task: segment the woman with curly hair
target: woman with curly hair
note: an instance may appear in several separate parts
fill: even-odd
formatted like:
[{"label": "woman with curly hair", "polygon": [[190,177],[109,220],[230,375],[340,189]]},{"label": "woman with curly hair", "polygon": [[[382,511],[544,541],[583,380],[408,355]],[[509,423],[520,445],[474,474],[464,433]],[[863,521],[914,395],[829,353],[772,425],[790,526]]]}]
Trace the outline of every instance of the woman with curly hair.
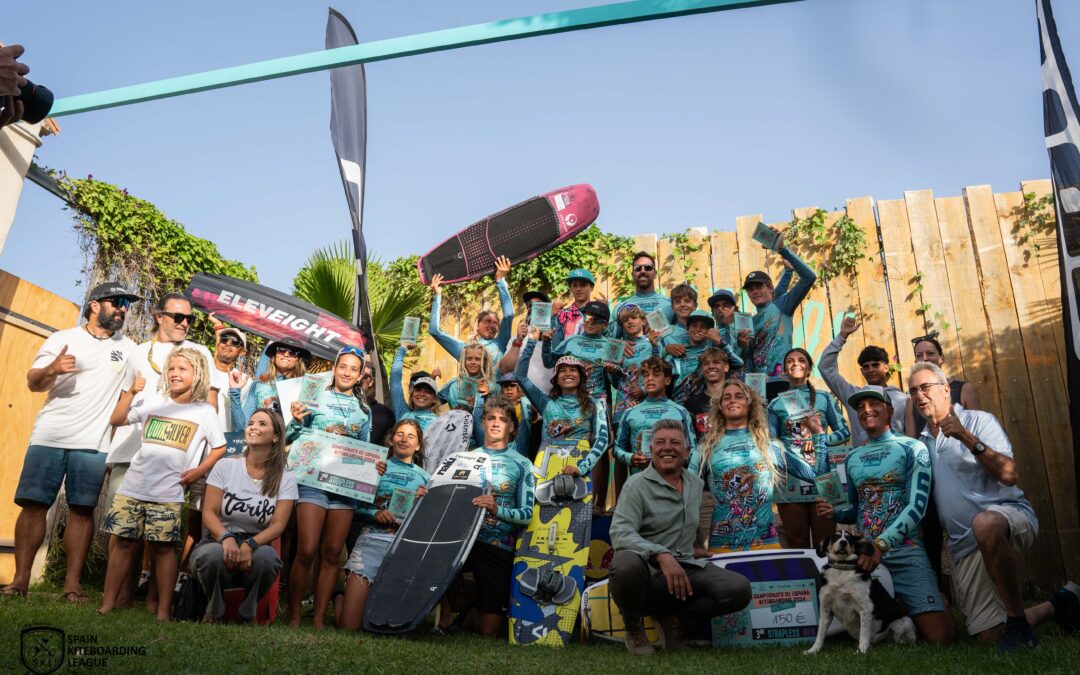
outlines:
[{"label": "woman with curly hair", "polygon": [[465,345],[461,351],[459,361],[459,377],[451,380],[437,393],[440,400],[447,402],[451,409],[473,411],[478,395],[489,397],[496,395],[501,391],[496,381],[495,363],[487,349],[477,340]]}]

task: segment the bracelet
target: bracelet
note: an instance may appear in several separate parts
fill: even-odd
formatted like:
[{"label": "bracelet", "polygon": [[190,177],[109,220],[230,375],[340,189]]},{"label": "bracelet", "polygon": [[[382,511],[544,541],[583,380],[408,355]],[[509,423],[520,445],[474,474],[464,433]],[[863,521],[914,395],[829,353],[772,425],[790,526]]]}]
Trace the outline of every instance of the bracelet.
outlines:
[{"label": "bracelet", "polygon": [[225,540],[231,538],[236,542],[237,538],[235,534],[226,530],[218,539],[218,543],[222,543],[223,544]]},{"label": "bracelet", "polygon": [[254,537],[249,537],[243,542],[248,545],[250,549],[254,552],[259,546],[258,542],[256,541]]},{"label": "bracelet", "polygon": [[512,346],[518,347],[520,348],[523,344],[523,340],[514,340],[512,344],[514,345]]}]

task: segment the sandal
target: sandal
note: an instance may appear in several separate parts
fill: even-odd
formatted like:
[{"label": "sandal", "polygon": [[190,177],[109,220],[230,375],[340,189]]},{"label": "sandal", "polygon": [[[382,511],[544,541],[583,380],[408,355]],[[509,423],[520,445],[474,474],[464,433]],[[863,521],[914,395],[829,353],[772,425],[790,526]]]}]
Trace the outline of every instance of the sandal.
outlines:
[{"label": "sandal", "polygon": [[87,602],[88,597],[83,591],[68,591],[63,593],[62,597],[69,602],[75,604],[82,604]]}]

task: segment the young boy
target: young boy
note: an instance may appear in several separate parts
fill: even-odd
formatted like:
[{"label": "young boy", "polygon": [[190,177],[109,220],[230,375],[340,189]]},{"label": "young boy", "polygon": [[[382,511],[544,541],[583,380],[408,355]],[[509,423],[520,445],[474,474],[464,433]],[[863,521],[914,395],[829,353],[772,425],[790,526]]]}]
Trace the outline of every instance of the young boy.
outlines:
[{"label": "young boy", "polygon": [[579,268],[571,271],[567,277],[568,288],[573,301],[570,305],[558,308],[555,315],[555,322],[553,338],[553,343],[557,346],[568,336],[574,336],[582,333],[584,328],[584,317],[582,310],[591,300],[591,295],[595,286],[594,276],[588,270]]},{"label": "young boy", "polygon": [[622,416],[618,429],[615,448],[616,459],[630,467],[631,474],[638,473],[649,465],[652,457],[649,448],[642,443],[642,433],[652,428],[659,419],[672,419],[680,422],[685,430],[690,454],[689,470],[696,474],[700,467],[700,458],[693,429],[693,423],[687,410],[667,397],[672,381],[672,366],[658,357],[653,356],[643,362],[641,368],[644,378],[645,400],[629,410]]},{"label": "young boy", "polygon": [[[514,406],[517,423],[517,429],[516,437],[509,447],[530,460],[534,458],[537,447],[532,447],[531,441],[534,416],[534,409],[528,398],[524,397],[522,388],[515,378],[515,374],[512,372],[499,375],[500,394]],[[483,411],[487,396],[478,393],[473,410],[474,427],[473,438],[475,445],[482,444],[484,435],[483,424]]]},{"label": "young boy", "polygon": [[[699,359],[706,349],[714,344],[709,340],[710,333],[715,333],[713,318],[704,310],[694,310],[688,318],[687,335],[687,345],[675,345],[681,348],[681,356],[666,355],[664,359],[671,363],[675,377],[674,400],[682,405],[702,384],[698,373]],[[728,343],[721,346],[727,356],[729,364],[742,365],[742,361]]]},{"label": "young boy", "polygon": [[[676,316],[676,321],[670,333],[661,340],[659,355],[675,365],[676,385],[676,400],[682,404],[689,392],[683,394],[680,389],[686,376],[693,373],[697,368],[696,359],[709,344],[693,343],[689,335],[690,316],[698,316],[700,322],[710,322],[703,339],[723,348],[728,355],[729,362],[733,368],[742,368],[743,360],[740,351],[735,348],[736,342],[724,339],[723,335],[714,329],[714,323],[708,313],[696,310],[698,296],[696,290],[685,282],[674,288],[671,292],[672,305]],[[679,363],[685,360],[687,368],[682,373],[679,369]],[[691,345],[701,348],[688,350]]]},{"label": "young boy", "polygon": [[608,391],[608,378],[604,366],[605,331],[610,320],[610,313],[606,304],[596,301],[590,301],[581,310],[584,317],[584,333],[570,337],[554,347],[551,339],[543,339],[544,367],[553,368],[559,356],[571,355],[591,365],[587,385],[589,394],[608,407],[610,403]]},{"label": "young boy", "polygon": [[653,345],[645,334],[647,323],[645,313],[635,305],[629,304],[621,307],[618,319],[624,336],[624,340],[633,350],[632,355],[624,356],[622,363],[609,370],[609,376],[615,391],[615,400],[613,408],[613,423],[617,426],[623,414],[645,398],[641,368],[642,363],[653,355]]}]

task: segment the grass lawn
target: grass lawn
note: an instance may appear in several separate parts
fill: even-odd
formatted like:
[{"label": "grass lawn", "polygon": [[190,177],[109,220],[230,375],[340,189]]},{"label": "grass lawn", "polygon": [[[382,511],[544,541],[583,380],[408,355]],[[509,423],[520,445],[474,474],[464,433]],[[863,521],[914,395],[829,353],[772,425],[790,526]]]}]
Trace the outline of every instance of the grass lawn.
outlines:
[{"label": "grass lawn", "polygon": [[77,607],[62,600],[54,587],[32,593],[29,601],[10,599],[0,602],[0,663],[5,672],[20,672],[20,627],[48,624],[66,631],[69,651],[79,646],[72,640],[84,635],[96,638],[96,647],[145,647],[145,655],[110,656],[104,666],[64,667],[58,672],[223,673],[244,672],[376,672],[565,673],[654,672],[659,669],[675,672],[717,673],[740,672],[760,673],[841,672],[927,674],[945,672],[1074,673],[1080,671],[1080,638],[1060,638],[1057,626],[1046,626],[1040,633],[1041,645],[1033,654],[999,658],[991,647],[966,639],[951,648],[882,646],[858,658],[854,643],[843,638],[828,642],[823,653],[808,658],[795,648],[724,650],[696,649],[644,659],[631,658],[620,645],[606,644],[573,645],[563,650],[512,647],[502,641],[486,640],[468,633],[446,638],[427,637],[395,638],[345,633],[330,629],[319,633],[309,626],[295,631],[281,625],[254,627],[184,623],[159,624],[140,607],[101,617],[95,613],[101,594],[90,591],[90,602]]}]

